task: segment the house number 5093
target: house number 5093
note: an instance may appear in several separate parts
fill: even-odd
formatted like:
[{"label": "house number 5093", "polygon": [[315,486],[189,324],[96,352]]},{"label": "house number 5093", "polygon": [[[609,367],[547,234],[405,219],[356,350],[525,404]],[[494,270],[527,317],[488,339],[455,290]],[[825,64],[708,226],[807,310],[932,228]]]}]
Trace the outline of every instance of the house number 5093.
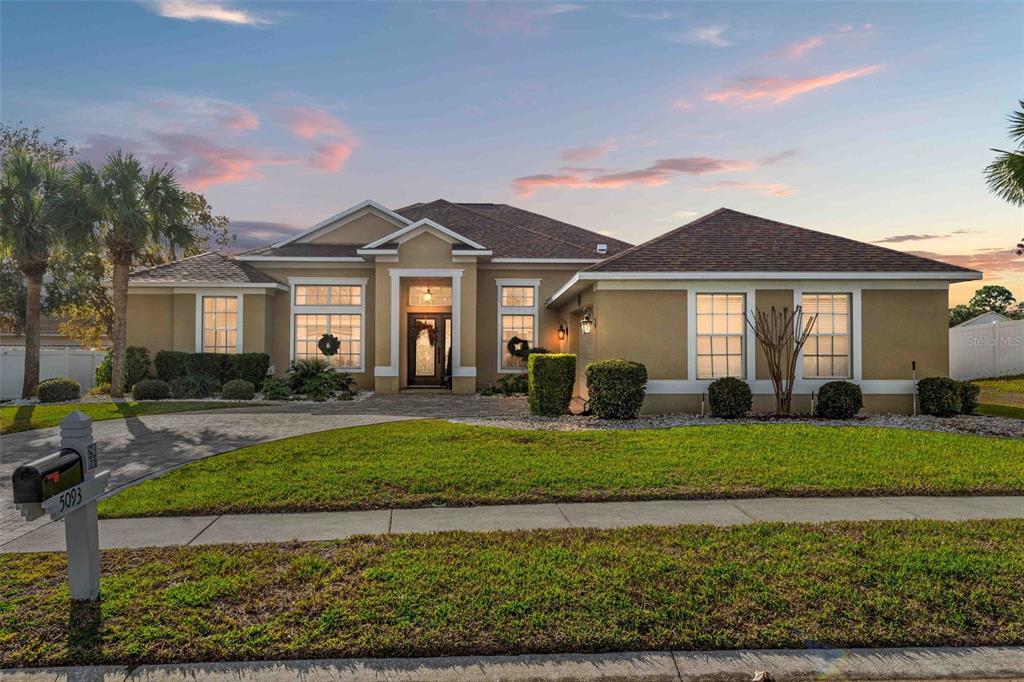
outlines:
[{"label": "house number 5093", "polygon": [[73,507],[81,503],[82,499],[82,494],[80,488],[75,488],[62,494],[60,498],[60,511],[64,511]]}]

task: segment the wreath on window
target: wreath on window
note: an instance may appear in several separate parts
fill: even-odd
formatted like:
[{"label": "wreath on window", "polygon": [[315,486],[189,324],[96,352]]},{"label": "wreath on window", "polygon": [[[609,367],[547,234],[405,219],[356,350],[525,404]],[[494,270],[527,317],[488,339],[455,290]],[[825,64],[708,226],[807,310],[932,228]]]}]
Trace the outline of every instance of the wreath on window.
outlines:
[{"label": "wreath on window", "polygon": [[417,339],[422,331],[426,331],[429,344],[434,347],[436,340],[437,331],[435,326],[424,321],[416,320],[409,333],[412,340]]},{"label": "wreath on window", "polygon": [[511,356],[521,358],[526,356],[530,347],[528,341],[515,336],[514,336],[507,342],[507,349]]},{"label": "wreath on window", "polygon": [[317,344],[318,348],[323,355],[329,357],[334,356],[338,351],[340,347],[340,340],[335,335],[328,333],[324,333]]}]

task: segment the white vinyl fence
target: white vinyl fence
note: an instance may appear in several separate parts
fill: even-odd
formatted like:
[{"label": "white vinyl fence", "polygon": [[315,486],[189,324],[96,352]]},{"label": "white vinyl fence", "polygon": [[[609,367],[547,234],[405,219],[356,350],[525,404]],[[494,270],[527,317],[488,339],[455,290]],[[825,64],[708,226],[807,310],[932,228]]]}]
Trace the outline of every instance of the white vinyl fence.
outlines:
[{"label": "white vinyl fence", "polygon": [[957,379],[971,379],[1019,374],[1024,374],[1024,320],[1010,320],[1002,322],[972,326],[958,327],[949,329],[950,376]]},{"label": "white vinyl fence", "polygon": [[[42,346],[40,353],[40,380],[67,376],[76,380],[81,384],[83,393],[95,385],[95,368],[102,360],[105,353],[101,351],[93,351],[70,346],[50,347]],[[0,399],[15,399],[21,397],[24,367],[24,348],[8,346],[0,348]]]}]

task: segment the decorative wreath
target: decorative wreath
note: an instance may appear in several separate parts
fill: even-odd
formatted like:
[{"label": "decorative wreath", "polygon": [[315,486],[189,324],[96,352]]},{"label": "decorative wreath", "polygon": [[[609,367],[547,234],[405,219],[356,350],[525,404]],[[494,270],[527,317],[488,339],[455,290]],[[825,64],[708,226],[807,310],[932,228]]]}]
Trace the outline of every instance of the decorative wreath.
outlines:
[{"label": "decorative wreath", "polygon": [[328,357],[333,356],[338,352],[340,345],[340,340],[335,335],[328,333],[324,333],[317,344],[320,351],[323,355]]},{"label": "decorative wreath", "polygon": [[527,340],[514,336],[507,342],[507,351],[514,357],[525,357],[530,347]]},{"label": "decorative wreath", "polygon": [[427,332],[428,341],[431,346],[434,346],[436,342],[436,335],[437,331],[434,325],[428,323],[423,321],[416,321],[411,329],[409,333],[411,338],[414,340],[419,337],[420,334],[423,330]]}]

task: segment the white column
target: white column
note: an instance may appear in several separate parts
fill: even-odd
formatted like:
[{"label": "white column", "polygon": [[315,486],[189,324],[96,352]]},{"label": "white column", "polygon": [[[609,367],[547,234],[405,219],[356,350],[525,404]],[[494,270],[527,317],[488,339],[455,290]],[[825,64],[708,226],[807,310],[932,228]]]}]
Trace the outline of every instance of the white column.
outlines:
[{"label": "white column", "polygon": [[461,361],[461,337],[462,333],[461,318],[461,310],[462,304],[461,300],[462,292],[461,279],[462,271],[453,271],[451,276],[452,288],[452,320],[453,324],[452,347],[452,376],[458,376],[462,366]]}]

